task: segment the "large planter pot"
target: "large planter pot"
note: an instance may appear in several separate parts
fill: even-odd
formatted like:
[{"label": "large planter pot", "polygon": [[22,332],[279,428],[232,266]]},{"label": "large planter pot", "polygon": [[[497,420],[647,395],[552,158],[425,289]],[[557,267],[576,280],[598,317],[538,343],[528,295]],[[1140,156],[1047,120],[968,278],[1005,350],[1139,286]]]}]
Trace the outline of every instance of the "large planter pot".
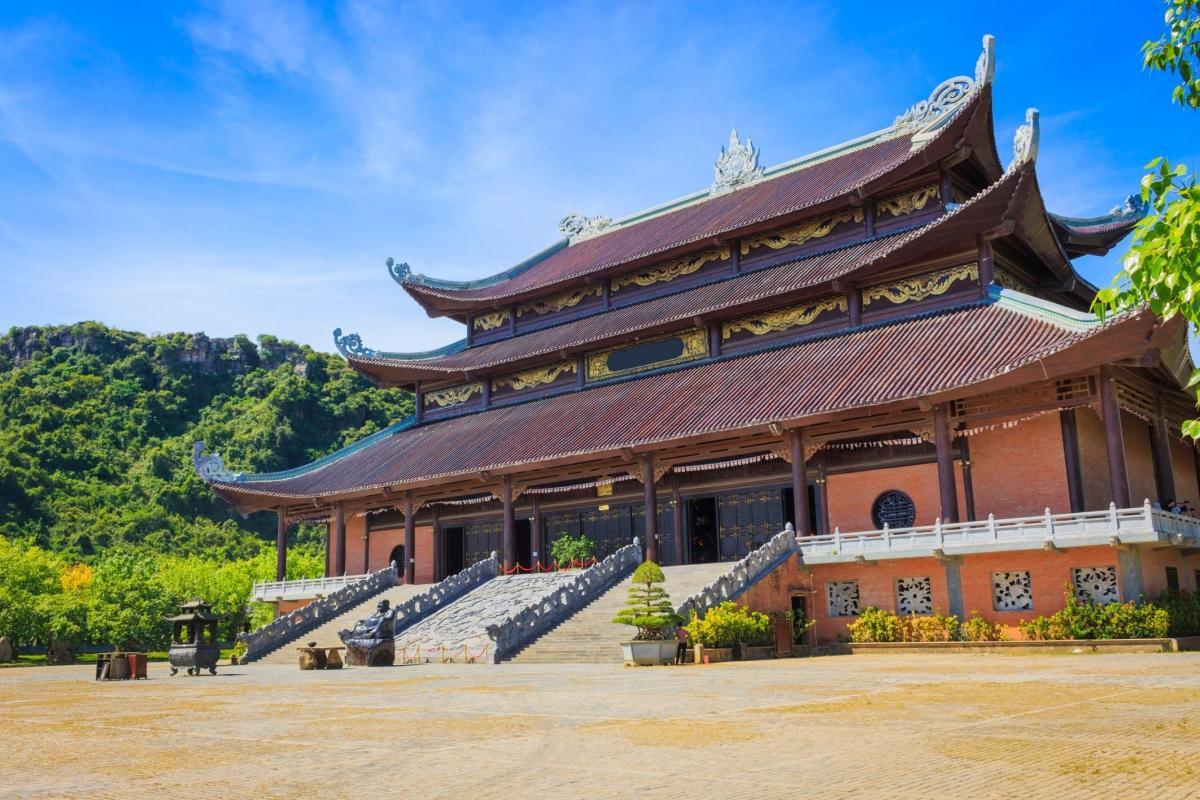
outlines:
[{"label": "large planter pot", "polygon": [[621,646],[626,665],[657,665],[673,663],[677,651],[678,641],[674,638],[665,640],[654,640],[623,642]]}]

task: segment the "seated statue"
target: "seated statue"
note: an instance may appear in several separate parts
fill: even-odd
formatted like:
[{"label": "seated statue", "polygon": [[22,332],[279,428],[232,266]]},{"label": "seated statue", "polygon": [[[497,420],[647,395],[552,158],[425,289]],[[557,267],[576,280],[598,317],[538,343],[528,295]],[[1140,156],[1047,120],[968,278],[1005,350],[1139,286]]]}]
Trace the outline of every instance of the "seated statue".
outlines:
[{"label": "seated statue", "polygon": [[359,666],[392,666],[395,658],[394,627],[396,610],[391,608],[388,600],[384,599],[379,602],[375,613],[355,624],[353,629],[340,631],[339,636],[347,648],[347,664]]}]

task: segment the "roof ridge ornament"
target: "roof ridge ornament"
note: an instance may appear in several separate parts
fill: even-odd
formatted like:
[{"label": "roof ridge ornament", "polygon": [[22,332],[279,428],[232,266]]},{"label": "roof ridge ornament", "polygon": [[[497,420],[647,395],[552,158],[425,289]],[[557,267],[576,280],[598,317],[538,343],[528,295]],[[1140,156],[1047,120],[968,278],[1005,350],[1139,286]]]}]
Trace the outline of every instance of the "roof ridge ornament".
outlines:
[{"label": "roof ridge ornament", "polygon": [[732,128],[727,147],[722,147],[714,166],[714,182],[710,189],[710,195],[718,195],[744,187],[765,177],[765,168],[757,166],[760,151],[755,149],[749,136],[743,145],[739,139],[736,128]]},{"label": "roof ridge ornament", "polygon": [[1018,127],[1014,135],[1013,148],[1013,160],[1008,169],[1013,170],[1024,164],[1035,162],[1038,152],[1040,137],[1039,111],[1035,108],[1028,108],[1026,114],[1026,122]]},{"label": "roof ridge ornament", "polygon": [[333,331],[334,342],[337,349],[343,357],[371,358],[378,355],[377,351],[365,346],[360,335],[356,333],[351,333],[343,336],[340,326]]},{"label": "roof ridge ornament", "polygon": [[204,441],[196,441],[193,446],[192,457],[194,468],[199,477],[207,484],[218,482],[226,483],[235,482],[241,479],[242,473],[232,472],[226,469],[218,453],[204,454],[205,446]]},{"label": "roof ridge ornament", "polygon": [[1110,210],[1109,214],[1113,216],[1127,217],[1134,216],[1142,217],[1147,213],[1149,205],[1139,194],[1130,194],[1125,199],[1123,203],[1115,206]]},{"label": "roof ridge ornament", "polygon": [[407,262],[395,262],[393,258],[388,257],[385,262],[390,275],[398,284],[403,285],[407,283],[420,283],[425,280],[425,276],[412,270]]},{"label": "roof ridge ornament", "polygon": [[992,83],[995,69],[995,37],[989,34],[982,38],[982,52],[977,60],[973,78],[965,76],[955,76],[944,81],[935,88],[928,98],[913,105],[895,119],[892,128],[897,134],[912,134],[914,149],[929,139],[984,87]]},{"label": "roof ridge ornament", "polygon": [[579,212],[572,212],[563,218],[558,225],[559,231],[565,235],[571,244],[591,238],[605,231],[613,225],[613,220],[609,217],[601,215],[587,217]]}]

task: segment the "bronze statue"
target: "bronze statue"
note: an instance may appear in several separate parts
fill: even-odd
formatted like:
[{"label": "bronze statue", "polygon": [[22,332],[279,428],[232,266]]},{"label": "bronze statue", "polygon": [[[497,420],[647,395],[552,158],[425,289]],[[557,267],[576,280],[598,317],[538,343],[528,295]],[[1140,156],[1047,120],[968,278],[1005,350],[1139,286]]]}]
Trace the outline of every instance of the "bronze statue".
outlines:
[{"label": "bronze statue", "polygon": [[389,600],[383,599],[378,603],[376,611],[371,615],[355,624],[353,629],[340,631],[339,636],[347,648],[347,663],[356,666],[390,666],[394,664],[395,654],[394,629],[396,610],[390,608]]}]

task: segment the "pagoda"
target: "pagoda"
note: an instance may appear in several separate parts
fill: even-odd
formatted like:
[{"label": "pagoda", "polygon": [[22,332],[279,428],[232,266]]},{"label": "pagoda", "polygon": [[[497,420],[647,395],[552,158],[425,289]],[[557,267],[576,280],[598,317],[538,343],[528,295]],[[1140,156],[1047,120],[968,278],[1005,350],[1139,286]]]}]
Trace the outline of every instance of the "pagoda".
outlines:
[{"label": "pagoda", "polygon": [[[379,385],[413,391],[415,414],[311,464],[269,474],[234,473],[197,443],[195,467],[216,492],[244,514],[267,509],[278,514],[279,578],[284,576],[287,526],[302,519],[328,522],[328,575],[367,574],[397,562],[407,582],[428,582],[450,575],[496,551],[509,571],[545,564],[554,538],[582,532],[597,540],[601,557],[639,537],[648,558],[666,565],[739,559],[792,523],[801,541],[829,542],[857,531],[887,532],[889,548],[903,530],[1035,518],[1200,501],[1195,448],[1181,435],[1181,423],[1195,415],[1184,323],[1138,309],[1101,318],[1090,311],[1097,289],[1076,272],[1075,258],[1110,251],[1144,215],[1143,203],[1132,197],[1101,218],[1073,218],[1046,209],[1037,176],[1039,113],[1031,108],[1003,159],[993,136],[994,39],[988,36],[972,75],[949,78],[881,130],[772,167],[759,166],[759,149],[733,132],[717,158],[710,187],[621,219],[572,213],[560,222],[561,240],[506,271],[464,283],[427,277],[388,259],[389,276],[429,314],[462,322],[466,337],[435,351],[401,354],[370,349],[357,334],[335,331],[335,344],[351,366]],[[1058,597],[1080,569],[1126,599],[1172,582],[1196,589],[1187,550],[1088,547],[1047,567],[1045,542],[1005,538],[993,527],[995,541],[953,564],[937,545],[916,553],[893,575],[890,608],[955,607],[976,579],[1000,592],[978,607],[1000,614],[1031,609],[1033,596]],[[813,564],[829,564],[821,613],[858,612],[860,572],[880,568],[833,544]],[[935,579],[910,573],[923,558],[939,559]],[[1007,607],[1000,595],[1031,598]]]}]

